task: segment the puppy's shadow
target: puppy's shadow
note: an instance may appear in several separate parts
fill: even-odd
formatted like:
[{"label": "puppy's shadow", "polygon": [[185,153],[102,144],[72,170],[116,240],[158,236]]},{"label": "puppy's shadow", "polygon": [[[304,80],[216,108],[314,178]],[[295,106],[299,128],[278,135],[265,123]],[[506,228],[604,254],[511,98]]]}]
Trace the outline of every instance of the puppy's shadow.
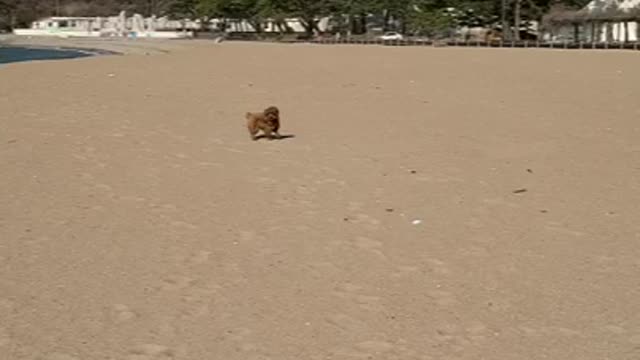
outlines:
[{"label": "puppy's shadow", "polygon": [[[277,141],[284,140],[288,139],[295,138],[295,135],[293,134],[288,134],[286,135],[281,135],[280,138],[274,137],[273,140]],[[256,136],[256,140],[265,139],[266,139],[266,136],[261,134],[261,135]]]}]

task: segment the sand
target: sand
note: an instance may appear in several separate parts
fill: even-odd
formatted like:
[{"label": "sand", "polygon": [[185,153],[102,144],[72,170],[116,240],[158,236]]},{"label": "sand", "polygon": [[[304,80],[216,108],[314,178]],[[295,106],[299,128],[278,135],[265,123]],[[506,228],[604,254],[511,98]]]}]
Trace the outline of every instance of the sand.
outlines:
[{"label": "sand", "polygon": [[[0,68],[0,325],[0,359],[76,360],[331,359],[520,359],[631,360],[640,358],[640,129],[638,53],[487,49],[446,49],[193,42],[176,45],[170,52],[13,64]],[[242,114],[273,104],[282,108],[282,133],[296,136],[282,141],[249,141]]]}]

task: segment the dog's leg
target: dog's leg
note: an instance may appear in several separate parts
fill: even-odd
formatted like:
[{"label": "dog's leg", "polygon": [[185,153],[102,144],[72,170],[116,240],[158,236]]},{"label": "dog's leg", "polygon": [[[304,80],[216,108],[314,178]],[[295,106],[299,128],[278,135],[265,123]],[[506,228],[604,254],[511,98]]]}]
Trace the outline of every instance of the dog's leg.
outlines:
[{"label": "dog's leg", "polygon": [[282,137],[279,133],[279,122],[276,121],[276,122],[271,123],[271,131],[275,134],[275,138],[277,139],[281,139]]},{"label": "dog's leg", "polygon": [[257,136],[256,136],[259,130],[256,126],[252,124],[248,124],[247,129],[248,127],[248,131],[252,140],[257,140]]},{"label": "dog's leg", "polygon": [[262,129],[263,132],[265,137],[269,140],[273,140],[274,138],[273,134],[274,132],[274,127],[271,125],[273,124],[265,124],[265,125]]}]

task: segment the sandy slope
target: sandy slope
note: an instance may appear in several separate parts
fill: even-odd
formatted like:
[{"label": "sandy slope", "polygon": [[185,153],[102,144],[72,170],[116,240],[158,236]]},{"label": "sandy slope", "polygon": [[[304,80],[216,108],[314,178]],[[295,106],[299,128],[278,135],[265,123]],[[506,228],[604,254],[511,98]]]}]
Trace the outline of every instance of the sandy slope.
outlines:
[{"label": "sandy slope", "polygon": [[[639,53],[437,49],[193,43],[166,55],[102,57],[58,62],[13,64],[0,69],[0,359],[89,360],[194,359],[520,359],[631,360],[640,358],[640,166]],[[288,140],[250,142],[241,114],[272,104],[282,107],[284,133],[297,135]]]}]

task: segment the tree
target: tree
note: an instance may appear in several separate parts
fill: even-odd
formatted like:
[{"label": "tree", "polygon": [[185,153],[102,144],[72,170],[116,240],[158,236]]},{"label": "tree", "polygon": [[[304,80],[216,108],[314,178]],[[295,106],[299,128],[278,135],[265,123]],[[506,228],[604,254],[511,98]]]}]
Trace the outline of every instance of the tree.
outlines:
[{"label": "tree", "polygon": [[269,0],[271,4],[271,8],[281,14],[286,14],[287,16],[299,18],[305,30],[307,37],[312,37],[315,32],[319,32],[318,23],[320,17],[329,15],[331,13],[332,5],[331,0]]},{"label": "tree", "polygon": [[447,37],[454,26],[455,21],[453,16],[445,9],[426,9],[428,10],[415,11],[411,13],[408,22],[408,29],[414,34],[425,35],[431,37],[440,37],[444,36]]},{"label": "tree", "polygon": [[223,0],[220,4],[220,12],[225,18],[242,19],[246,20],[250,23],[257,33],[262,33],[265,19],[270,15],[274,14],[273,8],[271,0]]}]

